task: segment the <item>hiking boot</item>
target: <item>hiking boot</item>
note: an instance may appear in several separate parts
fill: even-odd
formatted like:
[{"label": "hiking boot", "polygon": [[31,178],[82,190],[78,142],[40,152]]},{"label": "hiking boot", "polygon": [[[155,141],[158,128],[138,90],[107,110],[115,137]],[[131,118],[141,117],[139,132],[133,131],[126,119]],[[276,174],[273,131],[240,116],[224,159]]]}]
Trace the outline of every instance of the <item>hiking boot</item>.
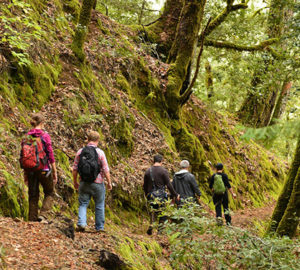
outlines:
[{"label": "hiking boot", "polygon": [[85,231],[85,227],[80,225],[77,225],[76,230],[76,232],[84,232]]},{"label": "hiking boot", "polygon": [[106,233],[106,231],[103,227],[102,229],[98,229],[98,231],[96,228],[96,232],[99,233]]},{"label": "hiking boot", "polygon": [[152,225],[151,227],[150,225],[147,231],[147,233],[148,235],[152,235],[153,229]]}]

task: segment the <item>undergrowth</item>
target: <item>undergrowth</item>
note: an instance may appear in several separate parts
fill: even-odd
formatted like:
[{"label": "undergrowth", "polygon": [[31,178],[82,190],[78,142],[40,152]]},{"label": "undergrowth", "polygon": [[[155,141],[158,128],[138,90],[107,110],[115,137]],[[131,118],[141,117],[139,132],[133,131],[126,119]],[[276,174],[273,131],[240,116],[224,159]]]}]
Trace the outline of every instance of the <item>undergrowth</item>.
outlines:
[{"label": "undergrowth", "polygon": [[264,237],[260,237],[246,230],[237,227],[229,226],[218,226],[215,220],[209,217],[198,205],[192,204],[188,204],[178,210],[169,204],[162,215],[167,215],[172,222],[166,223],[164,230],[169,239],[171,252],[170,259],[173,269],[274,269],[300,269],[299,252],[300,240],[292,240],[288,238]]}]

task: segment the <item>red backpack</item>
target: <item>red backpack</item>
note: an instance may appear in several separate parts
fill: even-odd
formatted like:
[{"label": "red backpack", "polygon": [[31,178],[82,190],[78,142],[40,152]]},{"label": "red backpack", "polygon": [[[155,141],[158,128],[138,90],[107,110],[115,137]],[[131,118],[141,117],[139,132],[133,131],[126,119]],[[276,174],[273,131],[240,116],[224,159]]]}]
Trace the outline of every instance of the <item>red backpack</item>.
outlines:
[{"label": "red backpack", "polygon": [[47,156],[44,148],[43,141],[41,137],[34,137],[29,135],[23,139],[21,144],[20,163],[21,168],[27,171],[35,171],[42,170],[47,161]]}]

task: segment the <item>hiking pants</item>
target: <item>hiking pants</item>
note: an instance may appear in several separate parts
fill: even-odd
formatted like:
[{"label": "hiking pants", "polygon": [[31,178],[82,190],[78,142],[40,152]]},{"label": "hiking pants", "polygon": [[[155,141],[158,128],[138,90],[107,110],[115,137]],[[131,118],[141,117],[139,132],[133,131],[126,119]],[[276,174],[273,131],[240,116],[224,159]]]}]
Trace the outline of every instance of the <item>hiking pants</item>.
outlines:
[{"label": "hiking pants", "polygon": [[229,212],[228,201],[228,194],[226,190],[225,194],[221,195],[218,195],[214,194],[213,198],[214,206],[215,204],[216,216],[218,218],[222,218],[222,204],[223,206],[224,214],[227,226],[231,224],[231,217]]},{"label": "hiking pants", "polygon": [[26,173],[28,180],[28,185],[29,207],[29,215],[28,220],[31,221],[37,221],[38,219],[38,215],[39,189],[39,184],[41,184],[43,189],[44,194],[44,198],[40,214],[41,215],[45,214],[47,211],[51,209],[52,205],[54,188],[52,175],[51,173],[47,176],[48,171],[37,171],[35,172],[30,172]]},{"label": "hiking pants", "polygon": [[104,229],[105,217],[105,184],[103,183],[90,183],[82,181],[80,182],[79,191],[79,202],[78,221],[77,225],[82,227],[86,227],[87,226],[86,217],[87,208],[92,197],[93,197],[95,204],[95,228],[97,231],[101,229]]},{"label": "hiking pants", "polygon": [[150,211],[150,225],[152,225],[157,219],[159,222],[159,224],[163,224],[167,219],[167,216],[160,216],[162,211],[162,210],[160,209],[164,207],[164,203],[162,204],[161,205],[152,203],[151,200],[149,202],[151,210]]}]

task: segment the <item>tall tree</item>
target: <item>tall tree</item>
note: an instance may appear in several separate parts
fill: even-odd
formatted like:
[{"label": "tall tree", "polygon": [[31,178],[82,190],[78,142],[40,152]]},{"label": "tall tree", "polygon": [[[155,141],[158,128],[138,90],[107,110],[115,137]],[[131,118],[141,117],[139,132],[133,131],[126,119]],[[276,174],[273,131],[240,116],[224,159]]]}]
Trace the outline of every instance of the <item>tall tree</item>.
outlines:
[{"label": "tall tree", "polygon": [[207,94],[208,98],[211,98],[214,94],[213,82],[213,78],[212,69],[210,64],[208,60],[205,65],[205,69],[206,73],[205,76],[205,83],[207,91]]},{"label": "tall tree", "polygon": [[[239,117],[244,123],[257,127],[261,127],[268,126],[273,117],[276,106],[278,113],[281,109],[280,106],[282,105],[280,97],[283,92],[284,84],[285,83],[282,78],[284,71],[282,67],[282,61],[277,57],[273,58],[264,53],[264,56],[255,72],[252,82],[252,87],[238,113]],[[267,24],[267,34],[269,38],[273,38],[280,39],[285,29],[284,25],[286,17],[287,6],[289,1],[283,0],[272,0],[270,6]],[[283,48],[282,44],[278,45],[282,50]]]},{"label": "tall tree", "polygon": [[79,20],[75,33],[71,47],[73,52],[77,57],[80,61],[84,61],[85,56],[84,51],[84,45],[86,37],[88,31],[88,27],[91,19],[91,14],[92,10],[95,6],[97,0],[83,0],[81,8]]},{"label": "tall tree", "polygon": [[285,183],[282,191],[279,197],[271,219],[270,226],[269,224],[268,232],[276,232],[281,235],[287,235],[291,237],[295,234],[299,222],[300,214],[300,137],[298,137],[298,141],[294,158]]},{"label": "tall tree", "polygon": [[177,26],[179,22],[181,12],[185,1],[183,0],[166,0],[164,5],[163,12],[159,19],[152,24],[147,27],[148,35],[153,43],[158,44],[157,49],[160,54],[162,54],[163,58],[167,58],[168,55],[173,43],[176,33]]}]

